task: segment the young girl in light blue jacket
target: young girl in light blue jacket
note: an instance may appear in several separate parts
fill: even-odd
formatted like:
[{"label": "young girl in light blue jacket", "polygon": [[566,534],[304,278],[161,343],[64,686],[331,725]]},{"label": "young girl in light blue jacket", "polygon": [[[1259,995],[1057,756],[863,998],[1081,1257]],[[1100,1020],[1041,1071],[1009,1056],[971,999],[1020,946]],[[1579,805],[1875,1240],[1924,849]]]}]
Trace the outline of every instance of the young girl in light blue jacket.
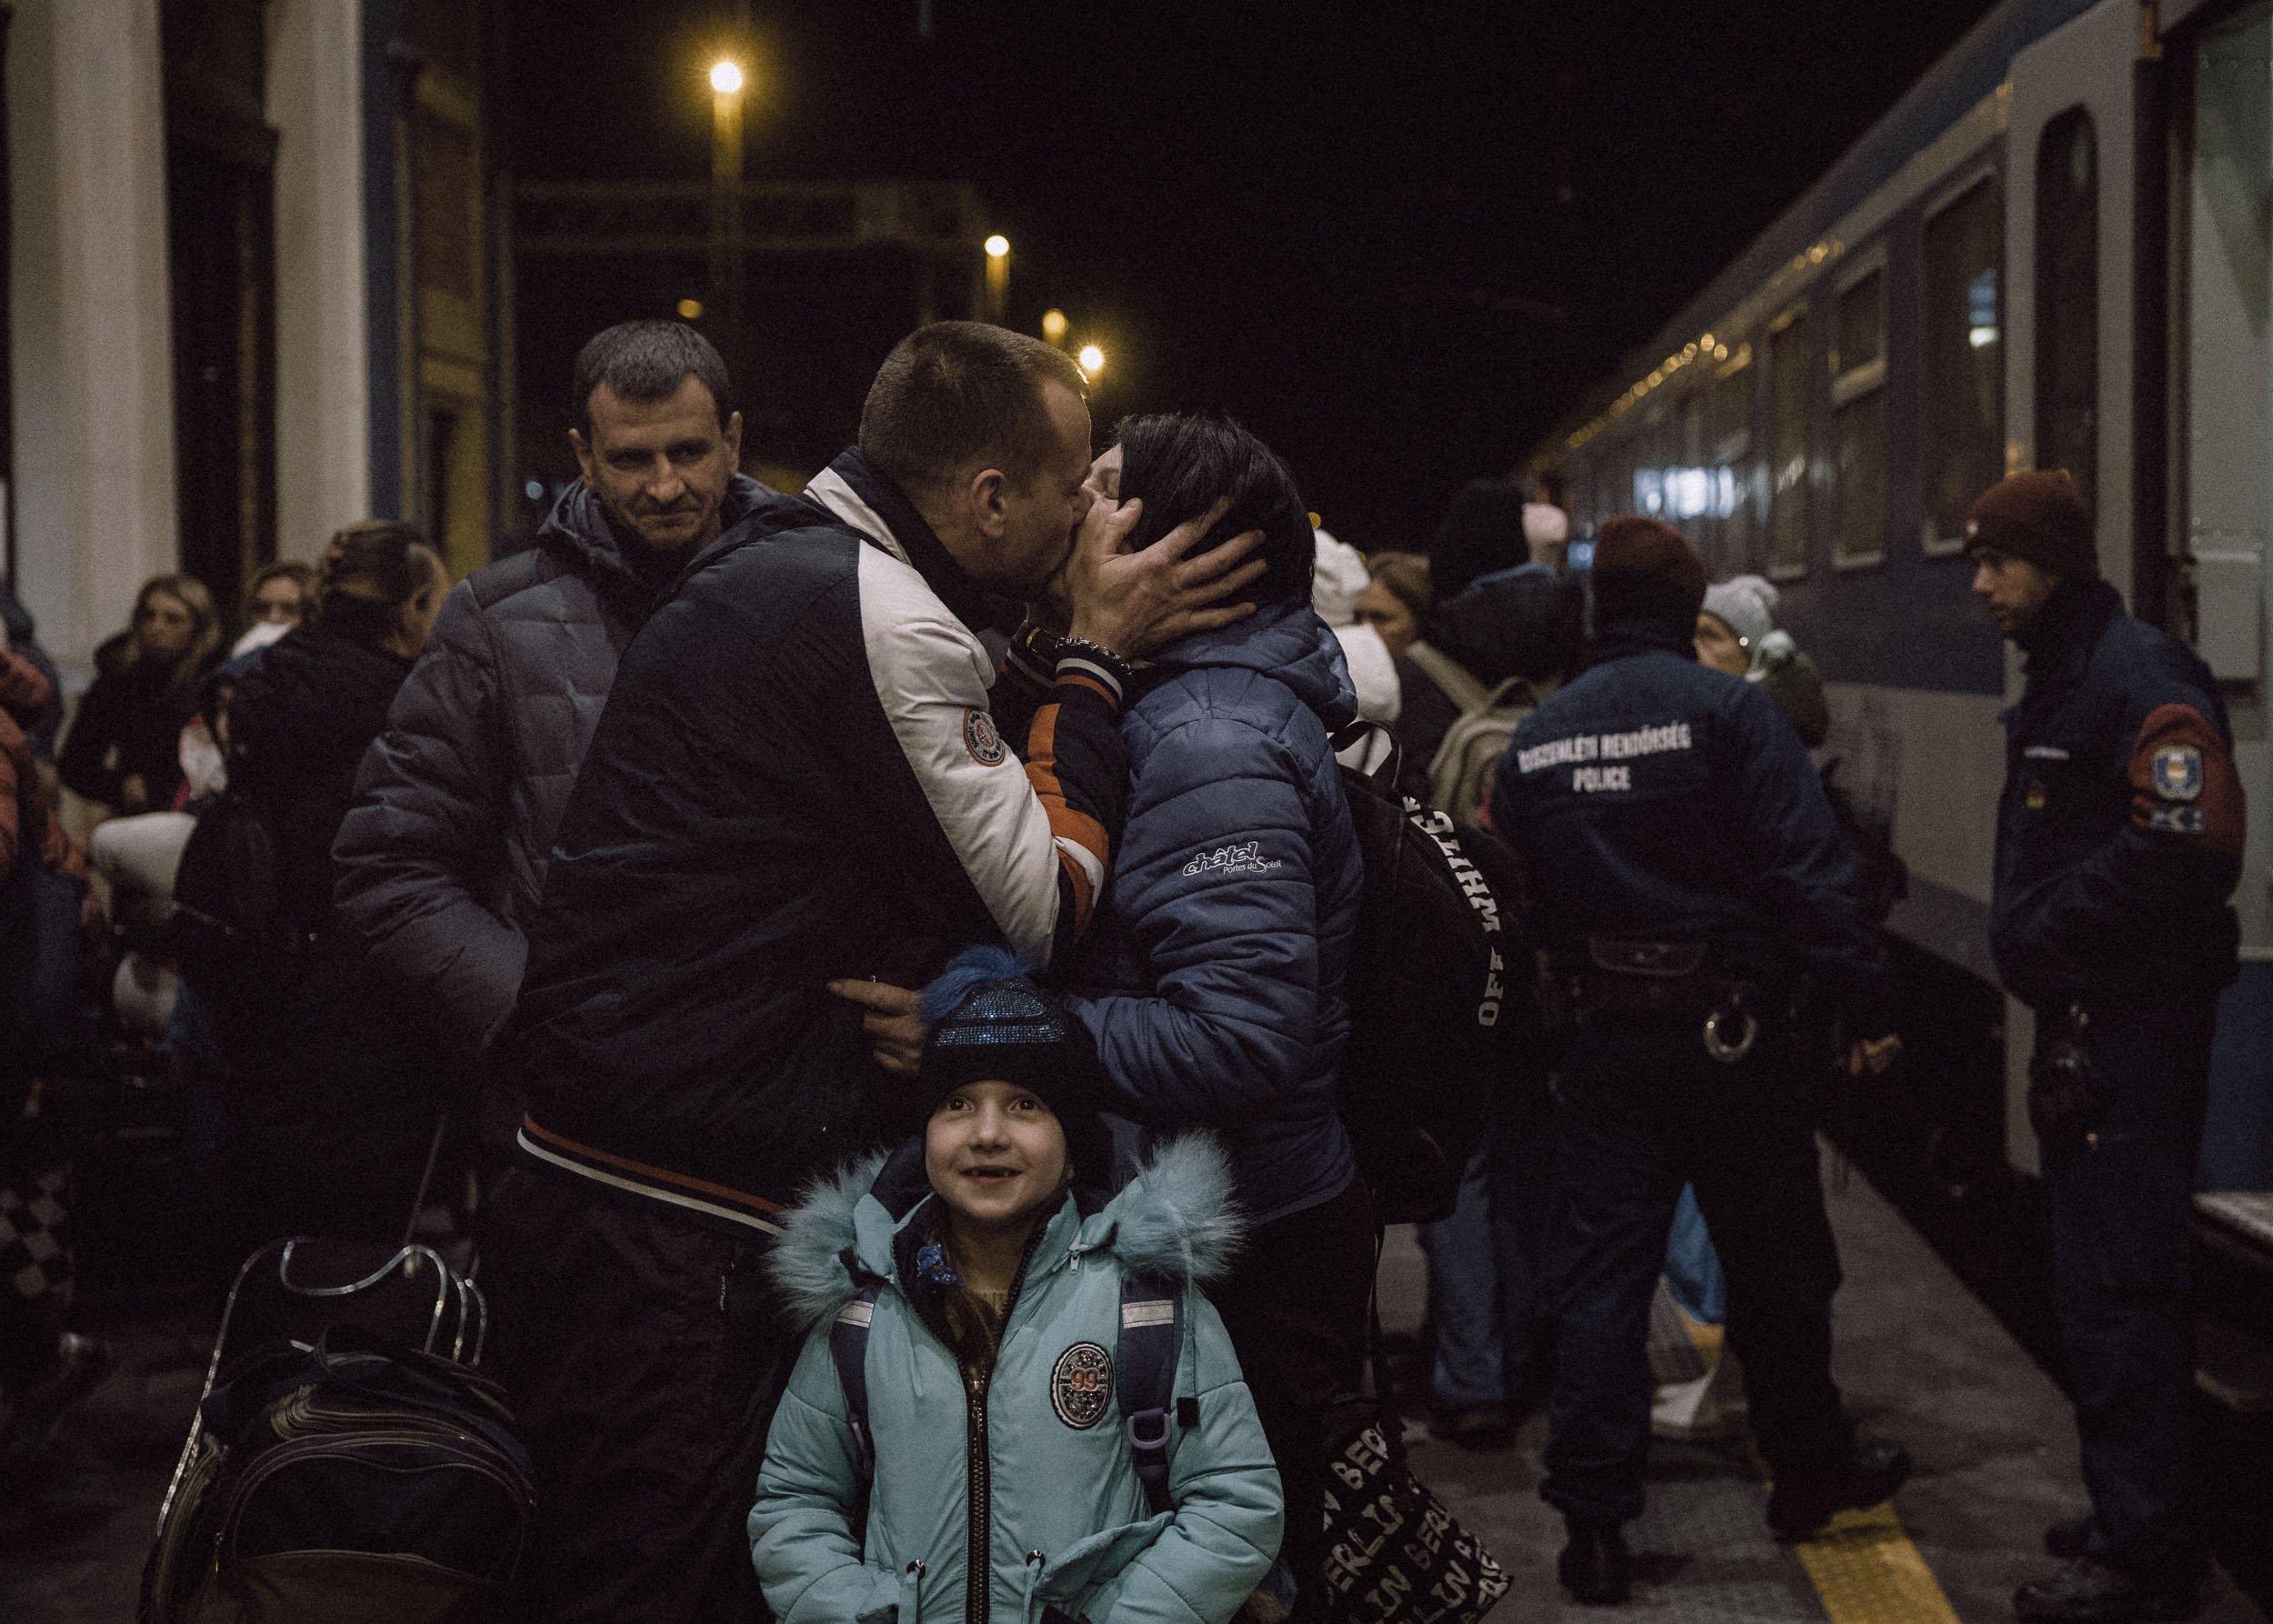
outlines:
[{"label": "young girl in light blue jacket", "polygon": [[[1224,1624],[1257,1587],[1279,1545],[1283,1512],[1278,1478],[1222,1324],[1198,1288],[1226,1268],[1239,1236],[1223,1155],[1204,1138],[1167,1144],[1116,1197],[1103,1196],[1112,1152],[1096,1110],[1102,1081],[1086,1029],[1003,952],[973,949],[925,993],[924,1084],[934,1107],[922,1137],[816,1189],[788,1223],[773,1268],[810,1335],[773,1424],[748,1532],[766,1600],[781,1624]],[[1120,1362],[1166,1348],[1173,1353],[1173,1403],[1139,1420],[1139,1434],[1165,1433],[1165,1451],[1137,1449],[1123,1413]]]}]

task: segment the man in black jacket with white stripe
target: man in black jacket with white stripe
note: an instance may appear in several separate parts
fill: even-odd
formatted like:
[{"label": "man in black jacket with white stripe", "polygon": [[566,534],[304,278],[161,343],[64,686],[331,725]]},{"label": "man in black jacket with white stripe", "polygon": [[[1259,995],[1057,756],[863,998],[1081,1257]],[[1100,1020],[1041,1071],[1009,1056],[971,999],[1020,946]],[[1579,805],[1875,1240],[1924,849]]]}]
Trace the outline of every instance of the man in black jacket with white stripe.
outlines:
[{"label": "man in black jacket with white stripe", "polygon": [[[1040,967],[1080,934],[1103,893],[1127,791],[1118,721],[1128,658],[1246,611],[1212,605],[1253,576],[1236,558],[1181,560],[1207,526],[1188,526],[1142,554],[1118,550],[1136,513],[1092,508],[1086,490],[1091,432],[1080,372],[1057,350],[999,328],[954,322],[918,330],[886,358],[865,407],[860,441],[796,499],[766,499],[695,563],[626,651],[552,850],[510,1044],[532,1098],[519,1143],[538,1177],[501,1195],[488,1259],[506,1367],[547,1499],[529,1561],[537,1612],[555,1619],[743,1619],[757,1595],[742,1533],[777,1378],[795,1348],[758,1270],[799,1188],[906,1124],[873,1047],[889,1048],[899,1001],[886,982],[917,985],[964,944],[999,940]],[[995,666],[978,635],[1004,606],[1040,598],[1056,581],[1072,609],[1071,636],[1040,648],[1053,682],[1023,742],[998,736],[987,703]]]}]

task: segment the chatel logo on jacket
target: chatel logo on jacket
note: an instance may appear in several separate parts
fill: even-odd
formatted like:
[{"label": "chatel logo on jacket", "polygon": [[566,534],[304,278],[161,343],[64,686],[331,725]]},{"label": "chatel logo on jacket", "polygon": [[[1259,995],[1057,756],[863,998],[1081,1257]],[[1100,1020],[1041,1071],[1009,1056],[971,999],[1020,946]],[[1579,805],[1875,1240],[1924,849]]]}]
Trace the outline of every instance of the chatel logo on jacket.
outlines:
[{"label": "chatel logo on jacket", "polygon": [[1259,839],[1227,846],[1197,856],[1187,864],[1181,873],[1190,877],[1212,871],[1228,874],[1260,874],[1281,866],[1277,861],[1261,858]]}]

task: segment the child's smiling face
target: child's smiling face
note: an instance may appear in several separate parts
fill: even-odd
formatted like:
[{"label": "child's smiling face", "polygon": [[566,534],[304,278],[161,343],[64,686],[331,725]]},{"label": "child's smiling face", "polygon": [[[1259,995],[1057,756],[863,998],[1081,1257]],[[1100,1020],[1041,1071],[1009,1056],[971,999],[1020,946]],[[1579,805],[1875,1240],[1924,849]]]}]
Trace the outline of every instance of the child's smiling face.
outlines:
[{"label": "child's smiling face", "polygon": [[1064,1131],[1049,1107],[1029,1089],[1006,1081],[979,1079],[953,1089],[936,1108],[926,1128],[926,1178],[956,1222],[977,1228],[999,1230],[1017,1227],[1061,1196],[1066,1185],[1067,1152]]}]

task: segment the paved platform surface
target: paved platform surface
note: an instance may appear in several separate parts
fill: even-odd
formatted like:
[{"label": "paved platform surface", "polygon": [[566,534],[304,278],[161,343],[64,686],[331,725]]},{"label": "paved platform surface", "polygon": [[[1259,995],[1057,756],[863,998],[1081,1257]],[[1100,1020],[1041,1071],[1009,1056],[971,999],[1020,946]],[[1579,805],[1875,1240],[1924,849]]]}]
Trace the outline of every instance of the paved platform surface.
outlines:
[{"label": "paved platform surface", "polygon": [[[1657,1444],[1652,1452],[1647,1514],[1627,1531],[1637,1562],[1635,1602],[1617,1613],[1572,1605],[1554,1579],[1561,1521],[1537,1496],[1545,1422],[1534,1416],[1507,1451],[1471,1453],[1407,1429],[1414,1467],[1511,1571],[1515,1583],[1497,1617],[1603,1624],[1610,1618],[1891,1624],[2010,1621],[2012,1589],[2055,1567],[2038,1544],[2047,1523],[2084,1511],[2071,1412],[2059,1390],[1865,1180],[1827,1168],[1827,1198],[1847,1279],[1837,1302],[1836,1375],[1866,1434],[1900,1439],[1916,1457],[1918,1471],[1887,1513],[1845,1516],[1823,1539],[1797,1548],[1777,1545],[1765,1527],[1766,1489],[1750,1453],[1740,1447]],[[1413,1329],[1422,1317],[1421,1256],[1410,1232],[1392,1233],[1382,1279],[1385,1330]],[[2221,1574],[2214,1577],[2203,1619],[2218,1624],[2262,1624],[2267,1616]]]},{"label": "paved platform surface", "polygon": [[[1570,1606],[1553,1578],[1560,1521],[1536,1496],[1543,1425],[1534,1417],[1506,1451],[1466,1452],[1410,1429],[1413,1465],[1510,1569],[1514,1587],[1495,1618],[1508,1624],[1543,1619],[1829,1620],[1834,1624],[2008,1620],[2012,1588],[2049,1567],[2036,1543],[2046,1523],[2081,1509],[2072,1425],[2061,1394],[1859,1176],[1829,1195],[1848,1281],[1838,1300],[1837,1376],[1867,1431],[1903,1439],[1918,1460],[1918,1473],[1887,1512],[1847,1518],[1827,1539],[1798,1549],[1774,1544],[1764,1528],[1765,1489],[1742,1447],[1656,1446],[1647,1514],[1629,1530],[1639,1570],[1635,1603],[1619,1614]],[[123,1624],[133,1618],[136,1583],[160,1498],[193,1407],[211,1336],[211,1315],[202,1308],[136,1308],[109,1314],[122,1364],[45,1456],[0,1486],[0,1620],[6,1624]],[[1384,1328],[1394,1333],[1418,1326],[1424,1292],[1419,1253],[1410,1231],[1392,1232],[1382,1277]],[[2265,1624],[2265,1614],[2220,1576],[2204,1617],[2216,1624]]]}]

